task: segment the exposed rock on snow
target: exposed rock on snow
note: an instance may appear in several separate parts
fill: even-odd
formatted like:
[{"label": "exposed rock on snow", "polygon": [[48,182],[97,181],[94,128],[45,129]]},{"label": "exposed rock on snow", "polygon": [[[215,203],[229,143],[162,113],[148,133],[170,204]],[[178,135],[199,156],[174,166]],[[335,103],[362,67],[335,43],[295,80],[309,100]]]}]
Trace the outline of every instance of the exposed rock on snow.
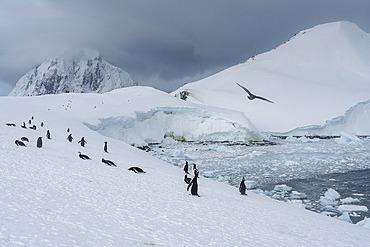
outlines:
[{"label": "exposed rock on snow", "polygon": [[48,94],[58,94],[67,92],[84,93],[94,92],[101,93],[124,87],[133,86],[138,84],[131,78],[129,74],[121,69],[110,64],[101,58],[98,52],[86,49],[77,51],[68,51],[54,60],[47,61],[27,72],[17,83],[8,96],[25,96],[30,95],[34,96]]}]

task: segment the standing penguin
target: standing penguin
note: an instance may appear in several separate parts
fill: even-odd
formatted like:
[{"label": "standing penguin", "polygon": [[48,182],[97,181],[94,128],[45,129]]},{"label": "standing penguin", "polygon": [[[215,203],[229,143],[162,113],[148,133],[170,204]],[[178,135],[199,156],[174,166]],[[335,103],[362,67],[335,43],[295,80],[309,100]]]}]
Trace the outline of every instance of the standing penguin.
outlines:
[{"label": "standing penguin", "polygon": [[246,187],[244,181],[245,183],[245,181],[244,177],[243,177],[241,182],[239,186],[239,191],[241,195],[246,195]]},{"label": "standing penguin", "polygon": [[83,136],[80,141],[77,143],[80,143],[82,147],[85,147],[85,143],[86,145],[87,143],[84,138]]},{"label": "standing penguin", "polygon": [[67,133],[71,132],[70,131],[69,127],[68,129],[67,127]]},{"label": "standing penguin", "polygon": [[37,147],[40,148],[42,147],[42,137],[38,137],[37,142]]},{"label": "standing penguin", "polygon": [[183,168],[183,169],[185,173],[185,174],[189,174],[188,169],[188,161],[186,161],[186,163]]},{"label": "standing penguin", "polygon": [[41,127],[45,126],[44,125],[43,121],[42,123],[41,121]]},{"label": "standing penguin", "polygon": [[46,135],[47,139],[50,139],[50,132],[51,131],[47,130]]},{"label": "standing penguin", "polygon": [[105,140],[104,145],[104,149],[103,147],[104,151],[104,152],[108,153],[107,148],[107,142]]},{"label": "standing penguin", "polygon": [[193,173],[194,177],[196,173],[199,173],[196,167],[196,165],[197,164],[193,163],[193,169],[192,167]]},{"label": "standing penguin", "polygon": [[72,134],[69,134],[67,138],[68,141],[71,142],[72,142],[72,141],[74,138],[73,139]]},{"label": "standing penguin", "polygon": [[195,175],[194,176],[189,183],[188,187],[187,185],[187,190],[188,192],[190,188],[190,191],[191,195],[196,196],[198,196],[199,198],[198,191],[198,185],[197,180],[199,172],[197,171],[195,171]]}]

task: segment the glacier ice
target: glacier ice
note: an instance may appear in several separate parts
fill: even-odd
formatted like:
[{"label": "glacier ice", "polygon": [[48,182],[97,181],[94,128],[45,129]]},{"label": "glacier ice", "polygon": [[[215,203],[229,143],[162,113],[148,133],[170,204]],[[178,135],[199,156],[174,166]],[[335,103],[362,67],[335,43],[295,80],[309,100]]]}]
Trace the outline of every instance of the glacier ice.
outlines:
[{"label": "glacier ice", "polygon": [[[253,140],[258,141],[263,139],[259,133],[251,130],[243,125],[225,118],[220,114],[211,111],[203,110],[198,108],[176,107],[158,107],[146,112],[136,112],[136,117],[118,116],[99,119],[100,123],[96,124],[84,123],[89,128],[96,131],[105,136],[124,141],[130,144],[134,144],[139,146],[143,146],[149,143],[160,143],[169,137],[177,141],[236,141],[247,142]],[[219,151],[228,152],[228,148],[213,146]]]}]

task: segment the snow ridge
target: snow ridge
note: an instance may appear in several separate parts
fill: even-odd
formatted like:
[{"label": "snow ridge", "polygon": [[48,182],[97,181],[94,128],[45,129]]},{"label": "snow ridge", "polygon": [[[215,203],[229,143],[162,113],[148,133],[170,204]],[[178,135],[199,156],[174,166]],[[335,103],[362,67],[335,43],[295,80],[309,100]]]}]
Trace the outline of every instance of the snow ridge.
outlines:
[{"label": "snow ridge", "polygon": [[53,60],[47,61],[27,72],[17,83],[8,96],[34,96],[48,94],[58,94],[66,92],[88,93],[92,92],[101,93],[124,87],[132,86],[136,86],[137,84],[128,73],[110,64],[100,57],[99,52],[86,49],[83,50],[67,51],[62,55]]},{"label": "snow ridge", "polygon": [[[361,30],[357,25],[346,21],[323,24],[301,31],[285,43],[270,51],[253,57],[241,64],[236,65],[207,78],[186,84],[171,94],[177,95],[181,92],[187,92],[188,96],[187,100],[195,103],[243,112],[259,131],[284,133],[300,127],[316,125],[321,126],[328,120],[344,115],[347,110],[360,102],[369,101],[370,81],[370,35]],[[241,84],[253,93],[267,98],[275,102],[275,104],[268,104],[259,100],[249,101],[246,94],[236,83]],[[360,132],[354,134],[370,134],[370,127]]]}]

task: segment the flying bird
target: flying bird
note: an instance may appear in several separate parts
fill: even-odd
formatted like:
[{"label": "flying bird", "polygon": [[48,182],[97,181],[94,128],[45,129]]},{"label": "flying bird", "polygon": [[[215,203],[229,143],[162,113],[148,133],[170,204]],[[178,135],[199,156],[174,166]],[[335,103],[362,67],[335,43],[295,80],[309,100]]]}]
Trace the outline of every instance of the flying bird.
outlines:
[{"label": "flying bird", "polygon": [[243,89],[248,93],[248,96],[247,96],[249,100],[253,100],[257,98],[258,99],[264,100],[271,103],[275,103],[267,99],[260,96],[257,96],[253,94],[246,88],[237,83],[235,83]]}]

